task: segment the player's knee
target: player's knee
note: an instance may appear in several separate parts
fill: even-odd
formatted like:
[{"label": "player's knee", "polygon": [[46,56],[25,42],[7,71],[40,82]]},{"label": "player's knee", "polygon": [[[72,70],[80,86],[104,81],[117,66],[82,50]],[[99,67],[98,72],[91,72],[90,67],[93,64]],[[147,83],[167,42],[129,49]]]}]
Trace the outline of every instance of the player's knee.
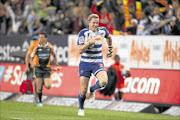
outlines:
[{"label": "player's knee", "polygon": [[108,84],[108,80],[106,79],[104,79],[100,81],[100,85],[103,87],[107,85]]},{"label": "player's knee", "polygon": [[51,88],[51,85],[45,85],[46,88],[49,89]]},{"label": "player's knee", "polygon": [[81,93],[82,95],[86,95],[87,91],[87,88],[81,88],[80,94]]},{"label": "player's knee", "polygon": [[37,89],[37,93],[42,93],[42,89]]}]

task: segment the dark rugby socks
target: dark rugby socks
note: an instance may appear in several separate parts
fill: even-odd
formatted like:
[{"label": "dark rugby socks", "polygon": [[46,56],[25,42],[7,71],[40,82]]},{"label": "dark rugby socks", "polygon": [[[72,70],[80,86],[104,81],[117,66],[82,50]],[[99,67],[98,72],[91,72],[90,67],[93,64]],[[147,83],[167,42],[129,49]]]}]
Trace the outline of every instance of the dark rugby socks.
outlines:
[{"label": "dark rugby socks", "polygon": [[86,96],[85,95],[81,95],[80,91],[78,95],[79,105],[79,109],[84,109],[84,102],[86,98]]},{"label": "dark rugby socks", "polygon": [[42,90],[38,90],[37,94],[39,99],[39,102],[42,102]]},{"label": "dark rugby socks", "polygon": [[101,88],[99,81],[99,79],[95,84],[96,85],[92,86],[91,85],[90,92],[93,92],[97,89]]}]

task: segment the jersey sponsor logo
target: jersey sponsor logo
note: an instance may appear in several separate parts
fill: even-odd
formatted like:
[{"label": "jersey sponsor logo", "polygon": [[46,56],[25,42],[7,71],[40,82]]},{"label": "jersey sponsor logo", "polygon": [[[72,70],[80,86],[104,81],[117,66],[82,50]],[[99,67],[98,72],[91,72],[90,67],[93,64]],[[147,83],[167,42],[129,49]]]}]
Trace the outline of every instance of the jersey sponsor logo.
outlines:
[{"label": "jersey sponsor logo", "polygon": [[84,71],[82,70],[80,71],[81,75]]},{"label": "jersey sponsor logo", "polygon": [[83,44],[85,41],[84,37],[82,36],[80,37],[79,38],[79,44]]},{"label": "jersey sponsor logo", "polygon": [[38,51],[42,51],[42,49],[38,49]]},{"label": "jersey sponsor logo", "polygon": [[153,94],[157,95],[159,91],[160,85],[160,80],[157,78],[150,78],[148,79],[144,77],[143,78],[135,77],[134,79],[131,77],[127,78],[126,78],[124,83],[126,83],[124,84],[128,87],[125,88],[125,93],[135,93],[144,94],[142,93],[149,94]]},{"label": "jersey sponsor logo", "polygon": [[50,55],[48,54],[40,54],[37,56],[42,57],[48,57]]},{"label": "jersey sponsor logo", "polygon": [[103,41],[103,37],[96,37],[95,40],[98,41]]},{"label": "jersey sponsor logo", "polygon": [[100,66],[98,67],[103,67],[103,64],[101,63],[97,64]]}]

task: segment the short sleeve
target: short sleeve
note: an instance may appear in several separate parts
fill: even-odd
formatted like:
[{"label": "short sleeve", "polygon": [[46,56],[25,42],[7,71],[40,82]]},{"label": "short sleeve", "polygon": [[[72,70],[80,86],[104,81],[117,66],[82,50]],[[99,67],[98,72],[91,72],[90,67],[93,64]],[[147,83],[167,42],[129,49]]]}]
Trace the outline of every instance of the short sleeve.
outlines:
[{"label": "short sleeve", "polygon": [[105,37],[106,39],[109,35],[109,32],[104,26],[103,29],[105,32]]},{"label": "short sleeve", "polygon": [[33,52],[34,48],[34,46],[35,42],[33,42],[28,49],[28,52],[31,53]]},{"label": "short sleeve", "polygon": [[36,47],[36,49],[35,47],[33,51],[32,51],[30,56],[33,58],[35,55],[36,53],[37,55],[37,49],[39,47]]},{"label": "short sleeve", "polygon": [[51,49],[51,54],[55,55],[55,53],[54,46],[50,43],[48,41],[49,46]]},{"label": "short sleeve", "polygon": [[80,31],[78,35],[78,38],[77,45],[81,45],[85,43],[85,36],[83,31]]}]

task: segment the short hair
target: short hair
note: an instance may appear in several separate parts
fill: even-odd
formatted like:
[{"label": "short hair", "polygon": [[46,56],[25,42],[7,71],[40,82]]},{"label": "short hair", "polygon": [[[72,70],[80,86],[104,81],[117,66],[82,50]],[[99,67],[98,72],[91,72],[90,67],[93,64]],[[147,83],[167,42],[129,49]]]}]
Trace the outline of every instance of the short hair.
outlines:
[{"label": "short hair", "polygon": [[88,17],[88,24],[90,22],[92,18],[96,18],[99,19],[99,16],[96,14],[90,14]]},{"label": "short hair", "polygon": [[120,57],[117,53],[114,57],[115,62],[119,62],[120,61]]},{"label": "short hair", "polygon": [[44,38],[47,38],[47,33],[44,31],[42,31],[38,33],[40,34],[38,35],[42,34],[46,37]]}]

